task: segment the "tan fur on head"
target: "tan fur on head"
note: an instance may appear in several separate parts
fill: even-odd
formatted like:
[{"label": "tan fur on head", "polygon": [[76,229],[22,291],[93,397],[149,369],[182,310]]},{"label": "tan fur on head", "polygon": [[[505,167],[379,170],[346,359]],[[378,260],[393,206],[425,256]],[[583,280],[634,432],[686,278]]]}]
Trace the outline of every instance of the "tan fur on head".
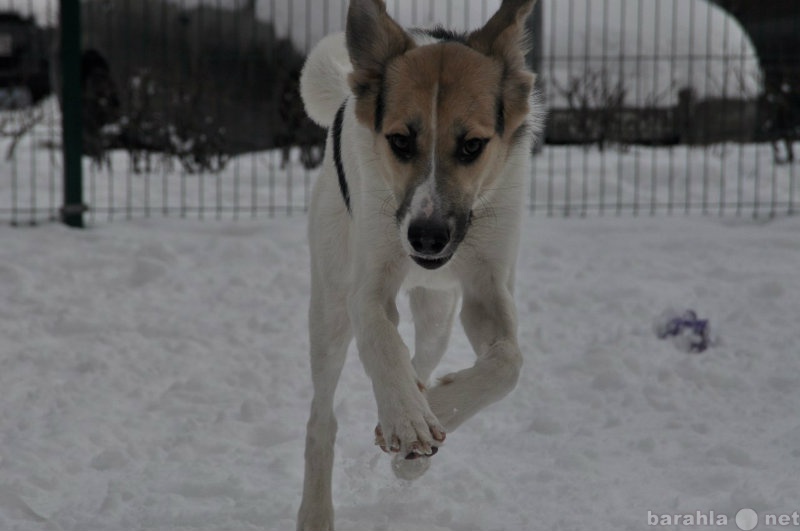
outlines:
[{"label": "tan fur on head", "polygon": [[[384,0],[352,0],[349,7],[346,33],[348,50],[354,69],[349,78],[350,87],[357,99],[356,113],[361,122],[378,130],[382,124],[382,116],[375,116],[383,110],[383,84],[387,66],[396,58],[415,48],[414,40],[388,15]],[[513,130],[522,123],[514,124],[513,118],[527,113],[529,97],[536,77],[526,69],[525,56],[528,51],[525,22],[537,0],[504,0],[500,8],[482,28],[471,33],[466,40],[466,44],[473,49],[502,63],[504,68],[503,91],[503,102]]]},{"label": "tan fur on head", "polygon": [[[498,107],[502,94],[503,66],[497,61],[459,43],[446,42],[436,45],[419,47],[394,60],[386,69],[383,91],[385,103],[382,134],[388,137],[395,134],[414,136],[416,155],[411,161],[398,160],[386,141],[378,140],[378,148],[390,168],[385,174],[400,202],[410,188],[433,171],[439,178],[441,191],[452,199],[453,205],[464,203],[463,210],[471,207],[471,201],[490,172],[486,172],[497,154],[504,153],[512,135],[511,128],[517,128],[526,115],[515,116],[507,129],[504,125],[502,132],[498,130]],[[457,155],[465,140],[486,139],[488,143],[482,156],[468,164],[459,161]]]},{"label": "tan fur on head", "polygon": [[[350,77],[351,88],[356,98],[356,115],[361,124],[376,132],[376,145],[386,166],[384,176],[394,191],[399,204],[431,171],[436,174],[437,186],[453,200],[450,208],[467,212],[477,194],[494,179],[497,162],[501,164],[528,117],[530,96],[535,78],[526,67],[525,22],[536,0],[505,0],[498,11],[484,26],[457,42],[448,41],[417,47],[412,39],[387,13],[383,0],[352,0],[347,27],[347,43],[354,69]],[[405,161],[397,157],[390,144],[392,135],[407,136],[414,141],[414,156]],[[480,157],[465,164],[457,155],[471,138],[485,141],[485,147]]]}]

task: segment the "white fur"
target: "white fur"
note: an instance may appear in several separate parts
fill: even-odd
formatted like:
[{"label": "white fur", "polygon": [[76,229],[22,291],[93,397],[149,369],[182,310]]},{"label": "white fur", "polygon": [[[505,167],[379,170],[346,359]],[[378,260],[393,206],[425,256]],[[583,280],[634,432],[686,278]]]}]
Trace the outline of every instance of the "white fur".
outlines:
[{"label": "white fur", "polygon": [[[314,394],[307,428],[305,481],[297,528],[301,531],[329,531],[334,528],[331,483],[336,422],[333,411],[334,394],[350,340],[355,336],[361,361],[373,385],[380,425],[387,445],[396,436],[400,456],[392,464],[398,477],[413,478],[427,470],[429,458],[407,461],[401,457],[414,450],[428,453],[431,446],[442,445],[433,436],[439,431],[451,432],[479,410],[509,393],[517,381],[523,358],[517,343],[517,319],[512,293],[526,179],[529,174],[529,142],[520,142],[512,151],[492,192],[475,205],[472,224],[451,262],[436,271],[425,270],[411,261],[393,215],[397,207],[392,192],[379,176],[381,160],[376,160],[372,132],[356,122],[352,97],[347,103],[342,131],[342,158],[351,195],[352,215],[346,210],[338,185],[330,137],[323,168],[314,188],[309,219],[312,285],[309,318],[312,375]],[[339,35],[324,40],[312,53],[303,74],[303,97],[310,115],[320,123],[329,123],[346,96],[340,93],[346,69],[340,68],[342,55],[346,54],[343,38]],[[446,349],[458,301],[462,299],[460,318],[477,358],[473,367],[445,376],[439,384],[423,392],[417,383],[427,383]],[[416,332],[413,360],[398,332],[397,294],[404,288],[409,289]],[[531,124],[535,126],[538,104],[531,111]]]}]

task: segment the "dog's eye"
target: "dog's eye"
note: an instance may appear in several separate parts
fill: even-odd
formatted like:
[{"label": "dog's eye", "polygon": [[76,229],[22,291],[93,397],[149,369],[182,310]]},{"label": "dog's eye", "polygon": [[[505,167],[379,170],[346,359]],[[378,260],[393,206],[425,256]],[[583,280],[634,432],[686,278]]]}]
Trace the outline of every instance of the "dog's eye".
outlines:
[{"label": "dog's eye", "polygon": [[463,163],[471,163],[479,157],[488,142],[488,139],[476,138],[466,140],[462,141],[461,145],[458,151],[458,159]]},{"label": "dog's eye", "polygon": [[409,135],[393,134],[386,137],[393,151],[397,157],[404,161],[409,160],[414,156],[415,146],[413,137]]}]

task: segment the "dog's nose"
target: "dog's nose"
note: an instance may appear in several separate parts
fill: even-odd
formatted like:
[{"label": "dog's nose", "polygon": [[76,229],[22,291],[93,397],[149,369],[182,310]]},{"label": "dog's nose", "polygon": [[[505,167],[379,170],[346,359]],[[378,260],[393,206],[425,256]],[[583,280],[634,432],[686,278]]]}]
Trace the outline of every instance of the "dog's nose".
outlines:
[{"label": "dog's nose", "polygon": [[443,220],[415,220],[410,223],[408,231],[408,240],[412,248],[418,253],[431,256],[437,255],[443,251],[450,241],[450,226]]}]

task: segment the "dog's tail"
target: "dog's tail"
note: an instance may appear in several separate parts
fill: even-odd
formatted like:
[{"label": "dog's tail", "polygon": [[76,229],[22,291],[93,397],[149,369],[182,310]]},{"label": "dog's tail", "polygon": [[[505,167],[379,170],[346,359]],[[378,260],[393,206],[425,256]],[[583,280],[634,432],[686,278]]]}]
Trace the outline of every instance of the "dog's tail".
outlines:
[{"label": "dog's tail", "polygon": [[327,128],[332,125],[337,111],[350,93],[347,79],[352,67],[347,50],[344,32],[327,36],[318,43],[309,55],[302,72],[300,82],[301,95],[308,115],[311,119],[321,126]]}]

